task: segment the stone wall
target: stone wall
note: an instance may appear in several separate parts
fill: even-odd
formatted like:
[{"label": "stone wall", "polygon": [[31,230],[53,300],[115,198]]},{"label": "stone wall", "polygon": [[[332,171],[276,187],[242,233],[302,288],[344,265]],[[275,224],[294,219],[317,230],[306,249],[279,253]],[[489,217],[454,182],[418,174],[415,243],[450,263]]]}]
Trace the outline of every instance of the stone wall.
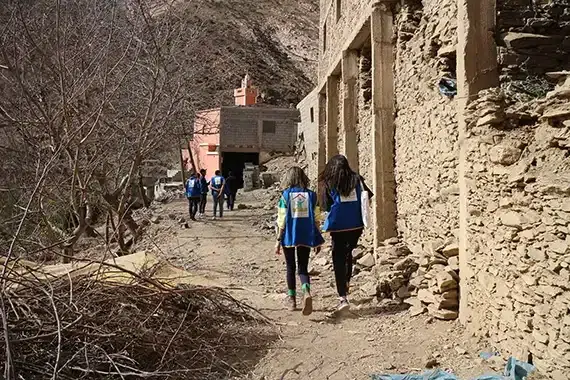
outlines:
[{"label": "stone wall", "polygon": [[406,2],[396,15],[395,26],[397,37],[395,68],[396,125],[395,140],[398,223],[398,229],[404,240],[413,247],[429,240],[452,239],[458,224],[458,134],[456,115],[456,101],[439,93],[438,82],[444,76],[454,75],[455,67],[456,23],[456,2],[452,0],[430,0],[421,2]]},{"label": "stone wall", "polygon": [[[341,56],[342,50],[346,48],[345,44],[351,41],[350,36],[357,32],[358,26],[362,24],[368,17],[370,13],[370,7],[374,0],[330,0],[326,2],[325,8],[321,7],[320,35],[318,79],[319,83],[323,83],[332,69],[339,61]],[[326,49],[323,49],[324,33],[326,28]],[[340,16],[337,21],[337,6],[340,2]]]},{"label": "stone wall", "polygon": [[299,148],[305,150],[304,157],[302,157],[307,165],[307,173],[314,188],[316,185],[318,174],[319,122],[319,114],[318,93],[313,91],[299,103],[298,108],[301,117],[301,121],[298,125],[298,138]]},{"label": "stone wall", "polygon": [[527,0],[497,0],[497,30],[496,35],[498,40],[501,71],[504,80],[520,79],[527,80],[528,75],[535,75],[539,76],[549,71],[557,71],[570,68],[570,2],[566,0],[535,1]]},{"label": "stone wall", "polygon": [[[468,125],[466,175],[468,212],[467,243],[468,270],[462,273],[461,281],[468,286],[469,327],[478,334],[489,337],[504,356],[513,355],[522,360],[531,358],[543,376],[558,380],[567,379],[570,366],[570,161],[570,111],[567,98],[558,103],[526,107],[529,115],[542,116],[537,123],[519,126],[511,119],[493,123],[501,118],[484,117],[505,109],[505,99],[499,91],[487,91],[469,106],[474,114]],[[517,111],[507,110],[512,119]]]}]

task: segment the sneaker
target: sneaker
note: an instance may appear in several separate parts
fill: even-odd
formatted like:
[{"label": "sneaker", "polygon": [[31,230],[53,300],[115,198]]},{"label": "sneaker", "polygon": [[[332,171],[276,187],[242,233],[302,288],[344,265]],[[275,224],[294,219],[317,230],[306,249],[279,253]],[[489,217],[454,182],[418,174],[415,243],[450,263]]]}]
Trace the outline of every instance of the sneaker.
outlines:
[{"label": "sneaker", "polygon": [[288,296],[287,305],[289,311],[295,311],[297,307],[296,302],[296,297],[294,296]]},{"label": "sneaker", "polygon": [[302,314],[306,316],[311,315],[313,311],[312,298],[311,294],[310,293],[306,293],[303,299],[303,303]]},{"label": "sneaker", "polygon": [[341,311],[348,310],[350,307],[350,305],[347,299],[346,298],[342,298],[340,301],[338,306],[337,307],[337,311]]},{"label": "sneaker", "polygon": [[217,219],[214,215],[214,217],[212,217],[212,220],[216,220]]}]

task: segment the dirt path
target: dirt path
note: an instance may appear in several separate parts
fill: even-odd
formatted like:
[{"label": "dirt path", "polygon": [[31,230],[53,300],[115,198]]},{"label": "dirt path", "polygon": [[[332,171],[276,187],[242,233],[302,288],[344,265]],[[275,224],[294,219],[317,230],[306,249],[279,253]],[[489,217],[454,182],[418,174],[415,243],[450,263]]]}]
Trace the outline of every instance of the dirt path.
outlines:
[{"label": "dirt path", "polygon": [[[255,229],[251,223],[271,212],[261,209],[261,192],[242,194],[238,202],[247,204],[255,208],[227,213],[224,219],[216,221],[206,220],[191,224],[189,229],[180,228],[172,217],[186,217],[186,202],[178,201],[166,205],[160,212],[170,216],[161,223],[161,229],[170,231],[168,235],[155,232],[160,250],[173,262],[197,273],[230,290],[239,299],[245,301],[273,319],[281,337],[264,358],[243,379],[368,379],[372,373],[397,373],[422,369],[430,357],[436,357],[442,368],[451,368],[459,375],[466,378],[490,371],[477,359],[478,351],[484,348],[465,338],[459,323],[428,320],[426,316],[410,317],[407,311],[383,308],[381,303],[370,303],[354,309],[349,317],[341,320],[327,318],[326,313],[337,304],[332,273],[326,272],[312,278],[315,312],[309,317],[303,317],[300,312],[292,313],[284,310],[285,276],[284,259],[273,254],[274,238]],[[167,239],[157,239],[161,236],[171,236]]]}]

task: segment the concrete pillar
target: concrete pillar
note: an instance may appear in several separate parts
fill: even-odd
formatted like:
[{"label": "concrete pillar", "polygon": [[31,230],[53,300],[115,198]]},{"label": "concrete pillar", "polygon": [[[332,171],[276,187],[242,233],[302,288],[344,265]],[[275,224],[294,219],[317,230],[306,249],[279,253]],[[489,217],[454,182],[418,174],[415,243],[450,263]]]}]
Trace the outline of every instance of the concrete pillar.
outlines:
[{"label": "concrete pillar", "polygon": [[460,319],[462,323],[466,323],[470,317],[468,308],[469,280],[471,271],[469,267],[470,257],[469,253],[468,218],[469,189],[466,172],[468,161],[466,141],[467,137],[466,107],[476,94],[481,90],[499,85],[498,75],[496,46],[493,37],[496,13],[495,4],[496,0],[457,0],[458,12],[457,32],[458,36],[457,55],[457,81],[458,85],[457,112],[460,145],[459,160],[460,218],[460,225],[459,242],[460,252],[459,256],[461,280],[460,293]]},{"label": "concrete pillar", "polygon": [[[318,139],[317,168],[318,172],[317,177],[323,171],[326,164],[327,157],[326,148],[326,136],[327,138],[326,130],[327,126],[326,117],[326,110],[327,104],[326,95],[323,93],[318,93]],[[320,189],[318,189],[319,195],[320,193]]]},{"label": "concrete pillar", "polygon": [[386,238],[397,236],[396,213],[396,189],[394,171],[394,76],[393,72],[394,58],[394,51],[392,42],[393,34],[393,15],[388,5],[381,4],[373,10],[371,17],[372,67],[372,94],[373,114],[372,133],[373,165],[373,185],[375,195],[373,199],[373,214],[375,219],[374,234],[375,246],[379,246]]},{"label": "concrete pillar", "polygon": [[358,61],[358,51],[350,49],[343,52],[342,65],[341,69],[342,73],[342,79],[344,88],[343,95],[343,114],[342,112],[344,131],[344,154],[347,158],[351,166],[354,170],[358,170],[359,165],[358,160],[358,151],[356,131],[357,115],[358,110],[357,97],[358,92],[357,87],[357,81],[359,72]]},{"label": "concrete pillar", "polygon": [[338,137],[339,91],[338,92],[339,78],[336,76],[330,76],[327,78],[326,89],[326,158],[327,160],[338,153]]}]

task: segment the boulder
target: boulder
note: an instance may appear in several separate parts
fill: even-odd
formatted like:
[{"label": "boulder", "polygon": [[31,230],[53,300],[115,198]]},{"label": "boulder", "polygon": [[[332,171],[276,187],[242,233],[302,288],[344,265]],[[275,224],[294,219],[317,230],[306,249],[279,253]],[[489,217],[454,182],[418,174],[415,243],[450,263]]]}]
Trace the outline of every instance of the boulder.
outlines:
[{"label": "boulder", "polygon": [[436,277],[438,289],[442,293],[458,288],[458,284],[457,282],[450,273],[446,272],[439,272]]},{"label": "boulder", "polygon": [[425,313],[426,311],[427,313],[427,308],[424,306],[412,306],[409,310],[410,312],[410,316],[414,317]]},{"label": "boulder", "polygon": [[405,299],[410,297],[411,295],[409,291],[408,286],[404,285],[405,286],[401,286],[396,292],[396,296],[401,299]]},{"label": "boulder", "polygon": [[459,271],[459,259],[456,255],[455,257],[450,257],[448,260],[448,265],[451,269],[455,271]]},{"label": "boulder", "polygon": [[358,264],[366,268],[370,268],[374,266],[375,264],[374,254],[369,253],[367,254],[357,261]]},{"label": "boulder", "polygon": [[428,314],[433,317],[437,319],[444,320],[453,320],[458,318],[458,312],[453,310],[442,309],[438,309],[437,306],[433,305],[429,305],[428,308]]},{"label": "boulder", "polygon": [[514,211],[508,211],[510,212],[503,213],[500,217],[501,223],[506,226],[516,228],[520,230],[522,226],[526,221],[523,216],[519,213]]},{"label": "boulder", "polygon": [[151,223],[156,224],[157,224],[161,221],[161,217],[159,215],[155,215],[150,218]]},{"label": "boulder", "polygon": [[522,154],[522,150],[510,145],[505,145],[501,144],[493,147],[489,150],[489,158],[491,162],[505,166],[509,166],[517,162]]},{"label": "boulder", "polygon": [[442,252],[445,257],[448,258],[456,256],[460,255],[459,254],[459,248],[458,244],[454,243],[454,244],[447,245],[447,246],[443,248]]},{"label": "boulder", "polygon": [[365,296],[370,297],[376,296],[378,293],[378,286],[376,282],[377,281],[372,280],[367,282],[362,286],[361,285],[360,290]]},{"label": "boulder", "polygon": [[417,265],[412,258],[408,257],[406,257],[396,262],[393,266],[394,269],[397,270],[405,271],[411,267],[416,267],[417,269]]},{"label": "boulder", "polygon": [[418,292],[417,298],[422,302],[428,304],[435,303],[437,300],[433,293],[427,289],[420,289]]},{"label": "boulder", "polygon": [[549,36],[537,34],[526,33],[512,32],[508,32],[502,37],[505,44],[508,48],[515,50],[525,49],[543,46],[546,45],[555,45],[562,41],[560,38],[556,38]]}]

